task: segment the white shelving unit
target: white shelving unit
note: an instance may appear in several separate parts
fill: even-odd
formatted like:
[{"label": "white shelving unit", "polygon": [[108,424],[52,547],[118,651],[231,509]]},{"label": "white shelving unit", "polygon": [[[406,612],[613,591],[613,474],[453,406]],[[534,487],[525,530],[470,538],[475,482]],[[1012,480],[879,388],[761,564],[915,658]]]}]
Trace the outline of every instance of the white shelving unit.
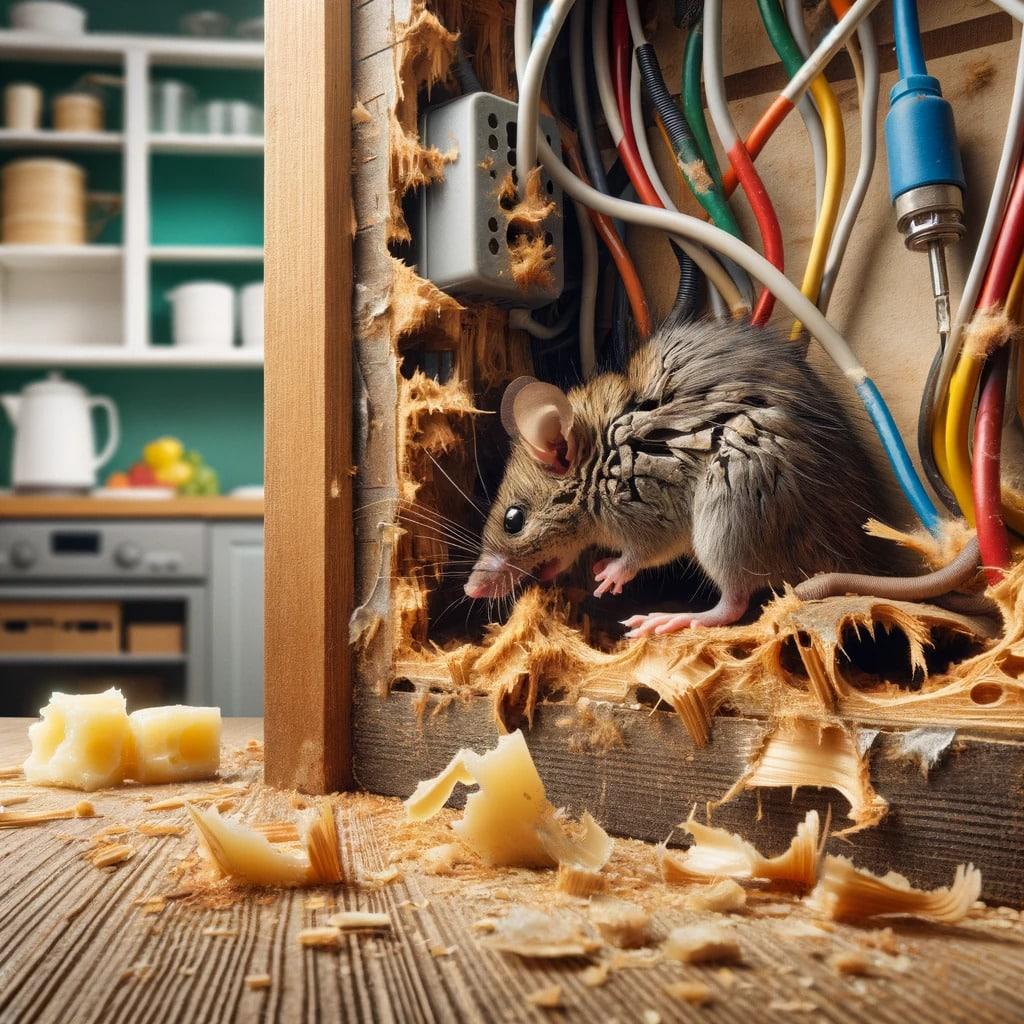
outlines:
[{"label": "white shelving unit", "polygon": [[47,246],[0,245],[0,366],[254,367],[262,365],[262,351],[246,349],[211,351],[152,344],[151,332],[151,267],[162,264],[195,265],[198,277],[215,265],[259,264],[263,257],[262,246],[151,245],[151,158],[159,154],[202,157],[261,156],[262,138],[192,134],[150,134],[147,96],[153,68],[259,70],[263,65],[263,45],[255,42],[105,34],[59,37],[15,30],[0,30],[0,60],[114,67],[124,78],[123,130],[82,133],[0,130],[0,156],[58,153],[72,160],[75,153],[96,152],[120,153],[122,164],[122,245]]}]

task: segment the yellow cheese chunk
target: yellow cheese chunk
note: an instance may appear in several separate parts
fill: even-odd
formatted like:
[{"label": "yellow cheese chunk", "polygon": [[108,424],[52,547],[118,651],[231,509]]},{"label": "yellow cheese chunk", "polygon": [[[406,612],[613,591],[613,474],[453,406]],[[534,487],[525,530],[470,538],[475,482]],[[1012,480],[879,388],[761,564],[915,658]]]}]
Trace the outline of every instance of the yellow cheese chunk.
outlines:
[{"label": "yellow cheese chunk", "polygon": [[125,774],[141,783],[161,783],[199,780],[212,777],[219,769],[221,721],[220,709],[216,707],[194,707],[174,705],[137,710],[130,715],[131,749]]},{"label": "yellow cheese chunk", "polygon": [[113,688],[99,694],[71,695],[54,691],[48,705],[41,710],[41,720],[29,727],[31,754],[23,765],[26,781],[35,784],[52,785],[91,791],[120,783],[124,776],[124,755],[129,743],[130,731],[125,699],[119,690]]}]

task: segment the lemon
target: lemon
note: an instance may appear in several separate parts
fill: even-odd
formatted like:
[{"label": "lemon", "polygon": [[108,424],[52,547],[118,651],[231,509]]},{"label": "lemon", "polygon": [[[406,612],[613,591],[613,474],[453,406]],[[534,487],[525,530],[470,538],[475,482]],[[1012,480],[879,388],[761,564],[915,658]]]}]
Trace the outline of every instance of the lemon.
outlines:
[{"label": "lemon", "polygon": [[158,481],[162,484],[176,488],[181,488],[191,480],[195,468],[189,463],[182,461],[176,461],[155,470]]},{"label": "lemon", "polygon": [[146,464],[159,473],[159,471],[179,462],[182,457],[184,449],[182,444],[178,439],[171,437],[161,437],[146,445],[143,450],[143,458]]}]

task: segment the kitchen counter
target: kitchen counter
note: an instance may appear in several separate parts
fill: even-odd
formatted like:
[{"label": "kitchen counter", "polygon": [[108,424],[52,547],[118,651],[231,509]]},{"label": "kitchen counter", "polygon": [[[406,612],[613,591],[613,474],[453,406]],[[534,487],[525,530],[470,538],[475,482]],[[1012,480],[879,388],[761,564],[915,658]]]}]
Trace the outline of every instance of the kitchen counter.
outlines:
[{"label": "kitchen counter", "polygon": [[[428,873],[416,850],[451,841],[448,811],[434,821],[409,825],[399,801],[355,793],[333,797],[343,839],[344,884],[305,890],[206,890],[185,868],[198,852],[186,809],[147,813],[148,801],[229,784],[243,788],[232,810],[246,822],[296,820],[294,796],[262,786],[261,747],[260,719],[225,719],[221,781],[149,787],[131,785],[88,795],[99,816],[0,831],[0,946],[3,950],[0,1021],[87,1021],[209,1024],[309,1020],[432,1022],[544,1021],[762,1021],[775,1024],[915,1021],[919,1024],[1019,1021],[1024,924],[1016,913],[976,912],[956,926],[943,927],[896,920],[861,926],[820,923],[792,897],[750,889],[746,914],[704,916],[703,923],[727,924],[742,949],[743,965],[721,971],[715,966],[684,966],[658,957],[657,944],[669,926],[702,919],[681,908],[692,886],[666,886],[657,877],[654,848],[619,842],[608,874],[612,893],[656,911],[650,948],[623,952],[608,946],[593,958],[608,965],[596,988],[584,973],[585,959],[524,960],[495,951],[478,923],[482,917],[501,918],[518,905],[583,916],[587,905],[555,890],[555,872],[487,869],[471,856],[446,873]],[[15,811],[39,811],[72,806],[83,794],[26,785],[15,769],[28,753],[27,720],[0,719],[0,766],[10,766],[0,796],[27,795]],[[392,927],[379,933],[349,932],[335,950],[302,948],[299,929],[324,924],[336,909],[385,913]],[[135,855],[115,867],[95,868],[86,858],[103,831],[115,825]],[[689,1006],[665,987],[681,981],[704,981],[713,1004],[700,1009]],[[865,978],[843,977],[830,963],[831,956],[850,952],[865,956],[871,968]],[[529,1005],[532,994],[557,985],[564,1009],[548,1011]],[[138,833],[138,825],[159,820],[182,826],[182,834],[154,837]],[[251,988],[243,979],[263,975],[265,988]],[[398,859],[398,872],[380,877]]]},{"label": "kitchen counter", "polygon": [[264,500],[226,497],[154,499],[120,499],[84,497],[52,497],[0,496],[0,520],[111,519],[199,519],[218,520],[263,519]]}]

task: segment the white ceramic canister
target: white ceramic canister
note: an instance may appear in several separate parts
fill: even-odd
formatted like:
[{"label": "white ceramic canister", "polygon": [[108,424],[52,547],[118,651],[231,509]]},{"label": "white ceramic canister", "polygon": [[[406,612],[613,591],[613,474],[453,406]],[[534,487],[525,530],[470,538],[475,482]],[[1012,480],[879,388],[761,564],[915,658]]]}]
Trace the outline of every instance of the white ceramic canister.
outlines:
[{"label": "white ceramic canister", "polygon": [[4,92],[5,127],[12,130],[27,131],[38,130],[41,125],[43,98],[42,90],[34,83],[12,82],[5,87]]},{"label": "white ceramic canister", "polygon": [[60,0],[23,0],[12,5],[10,9],[10,20],[12,28],[53,34],[74,35],[85,33],[87,12],[83,7]]},{"label": "white ceramic canister", "polygon": [[191,130],[195,98],[195,90],[185,82],[172,79],[164,79],[150,83],[150,131],[154,133],[183,133]]},{"label": "white ceramic canister", "polygon": [[166,295],[172,309],[172,336],[175,346],[224,349],[232,347],[235,334],[235,290],[227,283],[212,281],[192,281],[180,285]]},{"label": "white ceramic canister", "polygon": [[250,348],[263,348],[264,342],[264,283],[260,281],[243,286],[240,292],[240,305],[241,339],[243,347]]}]

